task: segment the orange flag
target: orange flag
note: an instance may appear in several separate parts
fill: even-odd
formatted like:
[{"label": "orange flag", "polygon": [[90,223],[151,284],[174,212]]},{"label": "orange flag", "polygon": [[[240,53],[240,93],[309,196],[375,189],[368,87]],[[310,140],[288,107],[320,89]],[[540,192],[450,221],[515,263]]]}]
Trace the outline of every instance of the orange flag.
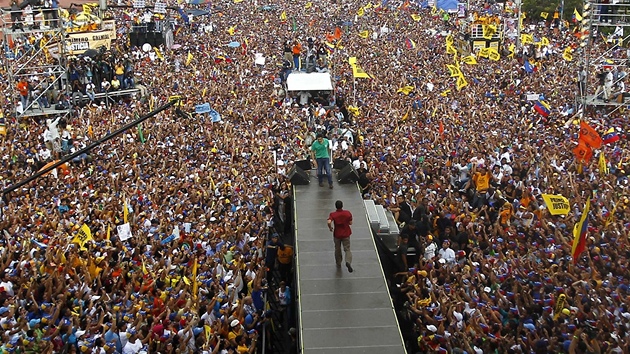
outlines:
[{"label": "orange flag", "polygon": [[580,131],[579,140],[584,142],[584,143],[592,148],[596,149],[600,148],[603,143],[603,141],[599,134],[590,126],[586,122],[582,121],[580,124]]},{"label": "orange flag", "polygon": [[573,149],[573,152],[576,157],[576,158],[580,163],[584,162],[588,162],[592,157],[593,153],[591,148],[583,141],[580,139],[577,147]]},{"label": "orange flag", "polygon": [[334,39],[336,40],[340,39],[342,34],[341,29],[338,27],[335,28]]},{"label": "orange flag", "polygon": [[444,134],[444,126],[442,121],[440,121],[439,124],[439,132],[440,136],[443,136]]}]

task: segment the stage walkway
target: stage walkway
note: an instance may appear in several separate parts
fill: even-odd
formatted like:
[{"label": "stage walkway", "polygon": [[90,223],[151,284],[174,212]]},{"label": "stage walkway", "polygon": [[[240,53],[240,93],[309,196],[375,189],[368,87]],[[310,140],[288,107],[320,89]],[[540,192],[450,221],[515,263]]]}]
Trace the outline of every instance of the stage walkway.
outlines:
[{"label": "stage walkway", "polygon": [[[404,344],[383,273],[360,192],[356,184],[341,185],[336,182],[332,191],[325,182],[325,187],[319,187],[316,178],[311,175],[309,185],[296,185],[294,191],[295,200],[296,240],[297,301],[300,325],[298,332],[303,354],[343,353],[406,354]],[[333,237],[326,224],[329,213],[335,209],[335,200],[343,200],[345,208],[353,214],[351,245],[354,273],[349,273],[345,265],[340,269],[335,266]]]}]

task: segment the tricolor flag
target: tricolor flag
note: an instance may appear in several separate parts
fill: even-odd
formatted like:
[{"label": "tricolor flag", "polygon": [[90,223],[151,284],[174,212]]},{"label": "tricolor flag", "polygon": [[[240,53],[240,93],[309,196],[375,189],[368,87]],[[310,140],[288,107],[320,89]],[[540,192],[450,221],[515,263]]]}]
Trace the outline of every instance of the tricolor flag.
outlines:
[{"label": "tricolor flag", "polygon": [[545,101],[539,100],[535,102],[534,106],[534,110],[544,117],[548,117],[550,113],[550,107]]},{"label": "tricolor flag", "polygon": [[407,49],[415,49],[416,47],[416,43],[412,40],[408,38],[406,40],[406,45]]},{"label": "tricolor flag", "polygon": [[574,239],[572,247],[572,251],[571,255],[573,260],[573,263],[576,264],[579,256],[586,248],[586,237],[588,229],[588,220],[587,220],[590,209],[590,196],[587,200],[579,222],[575,224],[573,231]]},{"label": "tricolor flag", "polygon": [[620,140],[620,139],[619,135],[615,132],[614,128],[610,128],[602,137],[603,143],[606,144],[611,144],[615,142]]},{"label": "tricolor flag", "polygon": [[528,73],[533,73],[535,70],[536,72],[536,68],[534,65],[533,66],[529,60],[525,60],[524,63],[524,70]]}]

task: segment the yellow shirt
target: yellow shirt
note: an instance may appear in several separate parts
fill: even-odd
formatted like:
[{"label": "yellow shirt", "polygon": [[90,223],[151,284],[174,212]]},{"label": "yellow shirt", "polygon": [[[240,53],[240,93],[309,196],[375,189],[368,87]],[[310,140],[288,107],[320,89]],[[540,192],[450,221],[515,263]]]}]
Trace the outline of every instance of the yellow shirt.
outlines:
[{"label": "yellow shirt", "polygon": [[487,172],[484,174],[479,173],[481,172],[477,172],[473,177],[473,179],[476,185],[476,190],[479,191],[484,191],[488,189],[489,187],[491,173]]}]

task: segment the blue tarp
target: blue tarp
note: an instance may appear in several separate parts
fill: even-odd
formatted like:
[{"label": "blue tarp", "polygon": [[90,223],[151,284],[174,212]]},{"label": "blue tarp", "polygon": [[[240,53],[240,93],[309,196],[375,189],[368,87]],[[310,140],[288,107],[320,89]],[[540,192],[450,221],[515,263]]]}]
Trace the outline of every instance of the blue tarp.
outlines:
[{"label": "blue tarp", "polygon": [[458,7],[457,6],[459,2],[460,1],[454,0],[436,0],[436,5],[438,9],[441,9],[448,12],[457,12]]}]

